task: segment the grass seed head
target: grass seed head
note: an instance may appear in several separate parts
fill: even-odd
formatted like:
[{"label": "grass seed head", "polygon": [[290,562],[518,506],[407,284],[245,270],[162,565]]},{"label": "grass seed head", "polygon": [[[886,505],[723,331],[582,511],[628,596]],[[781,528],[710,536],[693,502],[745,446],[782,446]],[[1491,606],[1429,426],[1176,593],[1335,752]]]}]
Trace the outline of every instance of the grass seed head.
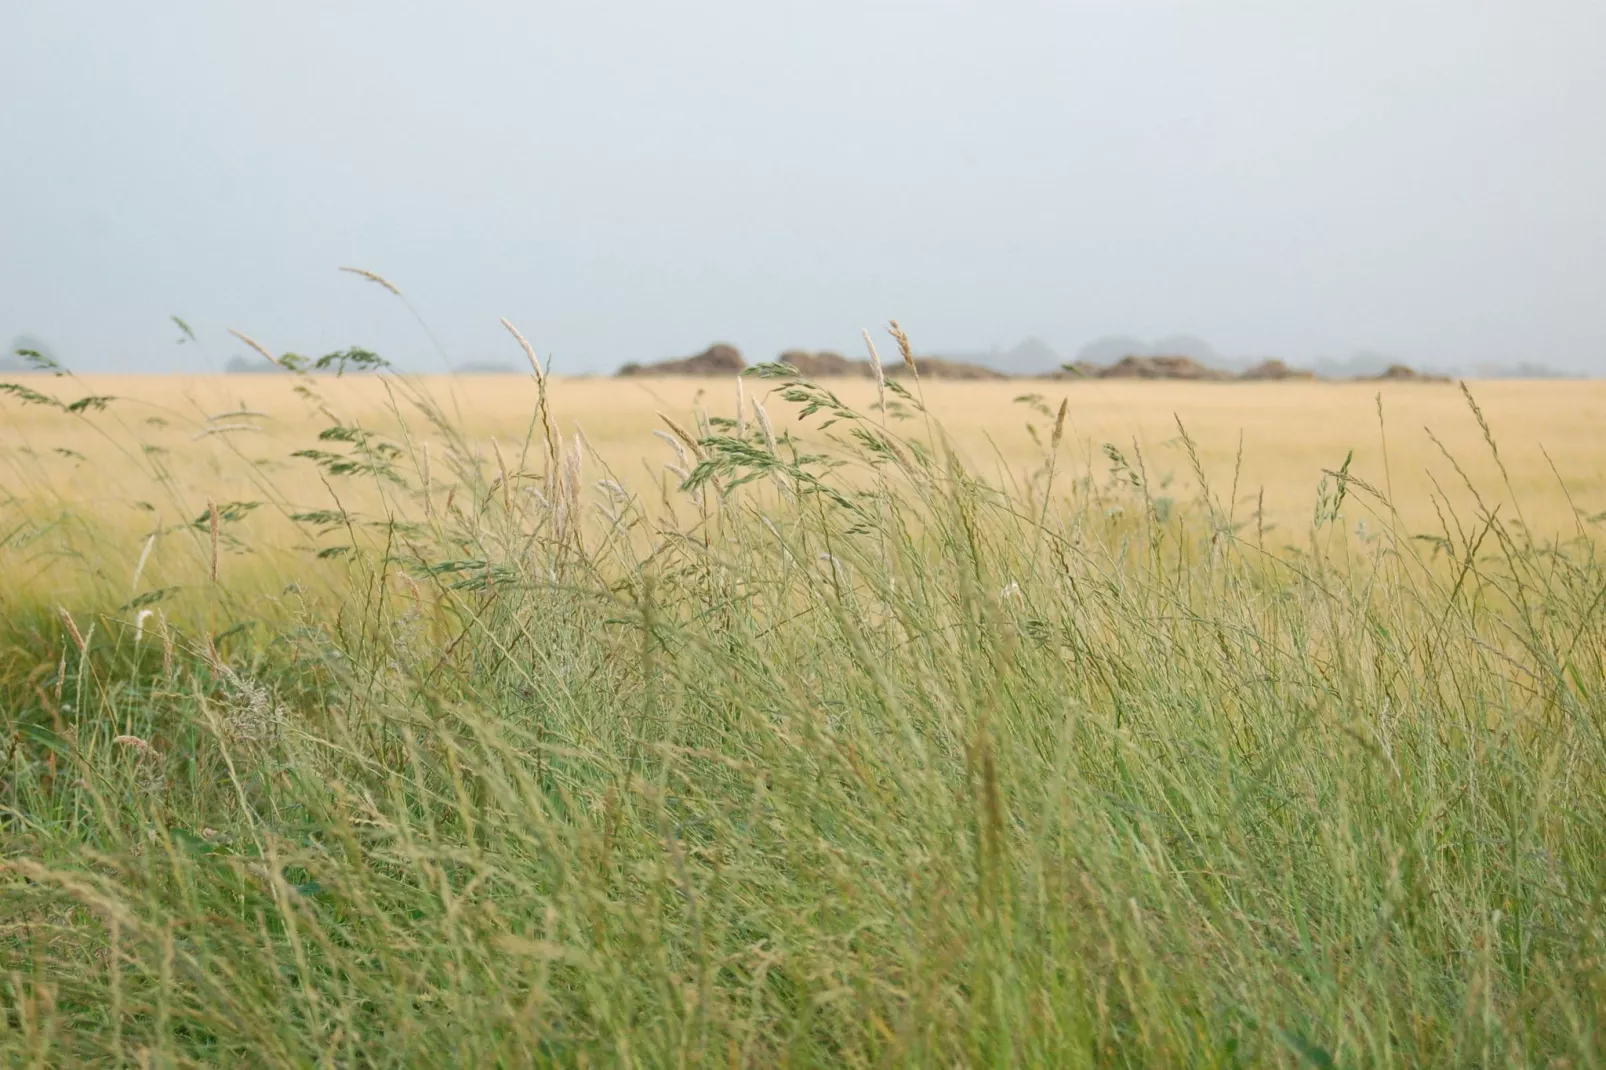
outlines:
[{"label": "grass seed head", "polygon": [[80,631],[70,612],[64,607],[58,607],[58,612],[81,655],[86,652],[87,644],[83,635]]},{"label": "grass seed head", "polygon": [[340,271],[357,275],[382,287],[397,297],[403,296],[399,288],[383,277],[374,272],[354,267],[344,266],[339,268]]},{"label": "grass seed head", "polygon": [[515,325],[510,322],[507,318],[503,317],[500,322],[519,344],[531,367],[536,380],[540,382],[544,380],[544,372],[533,348]]},{"label": "grass seed head", "polygon": [[271,363],[282,366],[281,362],[263,345],[237,329],[230,328],[228,332],[247,345]]},{"label": "grass seed head", "polygon": [[889,332],[896,341],[904,363],[912,373],[918,375],[918,370],[910,341],[907,335],[896,320],[891,320],[889,324]]},{"label": "grass seed head", "polygon": [[867,328],[862,333],[868,349],[870,362],[877,389],[877,404],[884,423],[886,416],[886,402],[885,395],[886,391],[884,371],[878,351]]}]

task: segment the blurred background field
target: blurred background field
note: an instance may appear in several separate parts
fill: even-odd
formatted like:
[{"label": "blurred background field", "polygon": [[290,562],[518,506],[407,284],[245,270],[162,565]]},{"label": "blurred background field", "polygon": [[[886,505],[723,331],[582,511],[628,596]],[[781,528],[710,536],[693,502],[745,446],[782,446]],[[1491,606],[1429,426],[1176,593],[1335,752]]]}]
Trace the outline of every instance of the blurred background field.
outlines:
[{"label": "blurred background field", "polygon": [[[1351,453],[1350,473],[1389,494],[1410,532],[1442,535],[1443,516],[1474,511],[1468,477],[1487,506],[1527,525],[1539,540],[1575,534],[1580,509],[1588,516],[1606,510],[1606,381],[1487,381],[1468,384],[1500,449],[1503,475],[1463,394],[1453,384],[1078,382],[1017,380],[1005,382],[926,382],[920,388],[934,418],[970,466],[1017,486],[1042,463],[1053,410],[1066,400],[1062,491],[1110,477],[1109,443],[1146,472],[1152,494],[1183,503],[1198,495],[1198,479],[1178,427],[1185,428],[1214,494],[1242,522],[1254,518],[1271,545],[1303,545],[1323,472],[1337,470]],[[9,527],[0,531],[0,550],[14,589],[23,582],[50,582],[57,561],[22,521],[69,517],[92,528],[105,564],[137,557],[149,532],[200,515],[210,501],[276,503],[279,514],[336,505],[316,463],[291,454],[318,446],[317,436],[336,422],[390,438],[406,454],[398,463],[417,476],[425,444],[435,440],[434,492],[443,502],[457,478],[441,465],[441,433],[417,403],[428,397],[493,479],[497,464],[492,439],[514,467],[540,437],[537,384],[529,377],[86,376],[70,378],[18,374],[8,380],[70,402],[85,395],[107,397],[106,409],[74,413],[0,396],[0,490]],[[669,433],[660,413],[697,433],[703,419],[733,418],[738,404],[735,378],[725,379],[552,379],[548,388],[554,424],[566,440],[582,433],[591,482],[610,477],[638,493],[660,494],[675,454],[654,432]],[[296,537],[268,509],[243,520],[262,549]],[[876,401],[873,382],[827,380],[823,384],[852,406],[868,410]],[[771,396],[766,406],[778,429],[818,441],[821,433],[795,424],[791,408]],[[1377,526],[1376,501],[1352,498],[1347,527]],[[743,390],[763,403],[769,384],[749,378]],[[926,432],[922,421],[904,421],[898,431],[919,440]],[[361,500],[367,489],[359,479],[341,490]],[[418,503],[392,501],[386,508],[408,511]]]},{"label": "blurred background field", "polygon": [[[1424,520],[1430,470],[1450,494],[1458,481],[1429,434],[1438,439],[1478,483],[1497,473],[1464,397],[1453,385],[1310,382],[1234,383],[1009,381],[997,382],[925,382],[920,387],[929,409],[960,451],[982,468],[1015,468],[1039,462],[1042,450],[1025,427],[1045,422],[1017,399],[1035,394],[1051,407],[1069,400],[1065,440],[1076,463],[1100,467],[1103,443],[1140,448],[1157,474],[1172,475],[1180,497],[1196,482],[1179,450],[1178,419],[1200,448],[1207,476],[1216,484],[1229,484],[1242,446],[1241,492],[1266,491],[1267,513],[1289,521],[1308,510],[1316,480],[1354,450],[1353,472],[1381,486],[1386,480],[1384,442],[1401,503],[1412,520]],[[125,491],[120,450],[157,446],[177,471],[193,470],[214,494],[235,453],[254,461],[279,461],[328,426],[318,407],[375,430],[397,432],[396,405],[420,442],[431,436],[410,399],[418,392],[435,400],[471,438],[517,442],[529,432],[539,393],[531,378],[514,376],[306,379],[271,376],[78,376],[72,381],[13,374],[4,378],[71,399],[84,394],[116,398],[107,412],[83,419],[0,397],[0,440],[13,493],[47,471],[51,488],[91,505]],[[1498,440],[1515,486],[1543,497],[1559,491],[1557,475],[1581,501],[1606,492],[1606,381],[1502,380],[1467,383]],[[561,432],[578,429],[619,474],[633,478],[648,470],[656,482],[661,452],[651,433],[664,428],[656,413],[689,423],[700,408],[713,416],[732,416],[737,405],[734,379],[557,379],[550,381],[551,406]],[[860,409],[874,405],[872,382],[822,380],[820,384]],[[1538,514],[1569,525],[1564,501]],[[767,384],[748,379],[745,392],[763,400]],[[203,441],[195,434],[224,425],[235,427]],[[85,459],[53,452],[63,447],[82,453]],[[771,401],[772,416],[788,419]]]}]

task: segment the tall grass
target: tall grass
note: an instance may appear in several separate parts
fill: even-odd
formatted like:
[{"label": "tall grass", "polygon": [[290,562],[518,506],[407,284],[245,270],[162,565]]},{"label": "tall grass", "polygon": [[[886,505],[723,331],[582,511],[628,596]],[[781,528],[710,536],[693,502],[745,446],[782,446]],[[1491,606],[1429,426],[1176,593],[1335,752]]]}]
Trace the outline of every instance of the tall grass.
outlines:
[{"label": "tall grass", "polygon": [[[0,698],[8,751],[0,797],[0,1049],[12,1065],[509,1065],[1595,1066],[1606,987],[1605,571],[1583,519],[1573,540],[1541,545],[1493,508],[1421,534],[1403,530],[1382,487],[1341,465],[1324,479],[1303,553],[1272,552],[1230,490],[1178,506],[1153,496],[1142,458],[1111,448],[1107,477],[1070,476],[1056,428],[1034,479],[1005,486],[964,465],[909,387],[888,378],[882,412],[852,412],[826,388],[761,367],[736,418],[669,417],[677,471],[637,497],[542,405],[524,443],[473,444],[423,395],[396,394],[435,420],[435,451],[336,420],[310,455],[332,499],[296,503],[265,485],[259,511],[181,502],[193,565],[179,601],[129,597],[126,573],[6,604]],[[267,530],[274,511],[307,543],[295,572],[251,573],[227,549]],[[790,436],[796,415],[827,438]]]}]

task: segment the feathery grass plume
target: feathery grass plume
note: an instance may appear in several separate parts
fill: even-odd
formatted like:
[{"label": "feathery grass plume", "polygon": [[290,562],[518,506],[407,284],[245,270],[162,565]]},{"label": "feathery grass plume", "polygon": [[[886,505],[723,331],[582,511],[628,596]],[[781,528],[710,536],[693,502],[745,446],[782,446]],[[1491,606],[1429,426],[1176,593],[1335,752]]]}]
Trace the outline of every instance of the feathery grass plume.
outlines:
[{"label": "feathery grass plume", "polygon": [[736,377],[736,405],[735,432],[738,439],[745,439],[746,427],[746,415],[745,390],[743,378],[739,372]]},{"label": "feathery grass plume", "polygon": [[234,743],[260,744],[271,743],[278,738],[288,721],[288,712],[268,688],[257,681],[243,676],[228,665],[210,642],[205,653],[213,671],[228,685],[220,727],[225,738]]},{"label": "feathery grass plume", "polygon": [[137,594],[141,576],[150,556],[158,533],[153,531],[145,541],[133,572],[130,589],[130,596]]},{"label": "feathery grass plume", "polygon": [[117,735],[112,740],[113,744],[129,748],[141,755],[153,755],[157,753],[155,747],[145,739],[131,735]]},{"label": "feathery grass plume", "polygon": [[390,281],[374,272],[356,267],[343,266],[338,269],[343,272],[354,274],[381,286],[397,297],[403,297],[402,292]]},{"label": "feathery grass plume", "polygon": [[162,767],[162,754],[145,738],[129,734],[119,734],[110,741],[115,745],[130,750],[135,753],[136,784],[141,791],[153,795],[159,793],[165,785],[165,773]]},{"label": "feathery grass plume", "polygon": [[[681,441],[678,437],[660,429],[653,429],[652,434],[670,445],[675,452],[679,466],[684,469],[689,469],[691,465],[690,457]],[[755,409],[758,403],[755,398]]]},{"label": "feathery grass plume", "polygon": [[[929,446],[933,448],[937,446],[937,429],[927,408],[924,400],[923,385],[908,335],[896,320],[890,320],[889,331],[897,343],[901,357],[915,382],[915,390],[919,400],[918,406],[924,415]],[[899,392],[908,398],[900,386]]]},{"label": "feathery grass plume", "polygon": [[215,500],[209,497],[207,501],[210,533],[210,579],[215,584],[219,579],[220,537],[220,516]]},{"label": "feathery grass plume", "polygon": [[530,365],[534,376],[538,382],[544,380],[545,376],[538,358],[531,345],[515,325],[505,317],[501,317],[500,322],[520,346]]},{"label": "feathery grass plume", "polygon": [[135,634],[134,639],[137,646],[143,639],[146,621],[155,614],[154,610],[147,608],[141,610],[136,613],[134,624]]},{"label": "feathery grass plume", "polygon": [[580,498],[583,486],[583,464],[584,442],[581,433],[577,430],[564,457],[564,488],[569,514],[573,519],[575,533],[579,533],[580,510],[581,506]]},{"label": "feathery grass plume", "polygon": [[420,476],[424,508],[426,519],[433,519],[431,472],[429,443],[426,441],[421,444]]},{"label": "feathery grass plume", "polygon": [[1041,507],[1038,513],[1031,554],[1031,578],[1035,584],[1042,545],[1048,522],[1048,515],[1057,469],[1058,447],[1062,439],[1068,410],[1068,397],[1065,397],[1058,408],[1050,439]]},{"label": "feathery grass plume", "polygon": [[190,436],[190,441],[195,442],[205,438],[217,435],[243,431],[254,432],[263,432],[263,428],[248,424],[223,424],[205,428]]},{"label": "feathery grass plume", "polygon": [[1465,380],[1459,380],[1458,386],[1476,421],[1511,497],[1513,505],[1520,520],[1522,516],[1521,504],[1514,487],[1489,423]]},{"label": "feathery grass plume", "polygon": [[769,452],[778,455],[778,443],[766,410],[760,400],[756,396],[753,400],[754,413]]},{"label": "feathery grass plume", "polygon": [[693,455],[700,461],[703,457],[703,451],[695,438],[660,409],[656,414],[683,443],[689,448]]},{"label": "feathery grass plume", "polygon": [[86,653],[87,643],[70,612],[64,607],[58,607],[58,614],[65,625],[75,645],[81,654]]},{"label": "feathery grass plume", "polygon": [[164,611],[158,607],[157,617],[160,628],[163,647],[163,669],[164,677],[171,678],[174,669],[175,657],[174,641],[170,627]]},{"label": "feathery grass plume", "polygon": [[884,371],[878,351],[868,330],[862,328],[862,333],[869,352],[869,359],[876,385],[877,395],[877,408],[880,414],[881,421],[884,428],[887,420],[886,389]]},{"label": "feathery grass plume", "polygon": [[422,611],[423,597],[421,588],[417,581],[405,571],[399,571],[397,575],[402,583],[407,587],[413,600],[413,610]]},{"label": "feathery grass plume", "polygon": [[282,362],[271,353],[268,349],[251,337],[236,329],[230,327],[228,332],[247,345],[271,363],[279,366],[283,366]]},{"label": "feathery grass plume", "polygon": [[896,341],[903,362],[918,379],[918,369],[909,338],[895,319],[889,322],[889,332]]},{"label": "feathery grass plume", "polygon": [[527,358],[538,386],[538,410],[547,446],[547,465],[544,484],[550,487],[557,473],[561,443],[550,412],[547,393],[547,377],[533,348],[526,338],[508,318],[502,317],[500,322],[516,341]]},{"label": "feathery grass plume", "polygon": [[[764,440],[767,451],[774,457],[779,457],[778,441],[767,412],[760,400],[756,396],[752,402],[755,417]],[[783,496],[790,497],[792,493],[792,485],[785,473],[777,466],[770,469],[771,480]]]}]

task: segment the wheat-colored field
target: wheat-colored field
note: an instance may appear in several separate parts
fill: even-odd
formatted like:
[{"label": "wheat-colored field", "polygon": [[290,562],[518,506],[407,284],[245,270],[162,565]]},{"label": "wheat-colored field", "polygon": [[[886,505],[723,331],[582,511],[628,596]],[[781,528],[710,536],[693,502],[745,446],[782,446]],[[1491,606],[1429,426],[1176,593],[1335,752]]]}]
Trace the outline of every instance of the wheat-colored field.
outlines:
[{"label": "wheat-colored field", "polygon": [[[1464,515],[1475,511],[1468,478],[1489,508],[1520,516],[1540,537],[1574,531],[1574,509],[1606,510],[1606,382],[1494,381],[1468,383],[1499,449],[1504,476],[1463,393],[1451,384],[1076,382],[928,382],[920,388],[935,422],[972,467],[1018,477],[1042,465],[1052,418],[1021,398],[1036,394],[1048,410],[1068,401],[1061,467],[1072,474],[1108,478],[1108,443],[1146,471],[1153,493],[1185,501],[1197,494],[1198,480],[1179,427],[1195,442],[1200,467],[1223,505],[1236,485],[1236,515],[1252,515],[1263,492],[1264,519],[1287,540],[1299,542],[1325,470],[1337,470],[1353,450],[1350,473],[1389,493],[1407,527],[1437,531],[1442,500]],[[27,375],[13,380],[69,402],[87,394],[115,397],[106,410],[77,416],[0,397],[0,487],[17,498],[48,496],[115,513],[131,498],[143,500],[151,461],[159,460],[189,497],[183,507],[204,506],[205,498],[248,498],[265,477],[307,506],[324,497],[312,464],[289,457],[337,419],[394,437],[415,449],[435,434],[414,401],[425,394],[491,458],[491,438],[511,457],[533,433],[538,388],[528,377],[357,378],[86,376],[71,380]],[[656,487],[672,454],[652,432],[664,429],[659,412],[696,431],[699,415],[734,417],[738,401],[735,379],[566,379],[548,384],[554,421],[566,438],[577,430],[621,483]],[[744,392],[762,402],[778,428],[795,427],[793,407],[765,393],[769,384],[748,380]],[[876,400],[872,382],[825,383],[856,409],[869,410]],[[917,439],[927,434],[922,420],[908,420],[897,429]],[[1368,517],[1369,499],[1350,510],[1356,524]]]}]

